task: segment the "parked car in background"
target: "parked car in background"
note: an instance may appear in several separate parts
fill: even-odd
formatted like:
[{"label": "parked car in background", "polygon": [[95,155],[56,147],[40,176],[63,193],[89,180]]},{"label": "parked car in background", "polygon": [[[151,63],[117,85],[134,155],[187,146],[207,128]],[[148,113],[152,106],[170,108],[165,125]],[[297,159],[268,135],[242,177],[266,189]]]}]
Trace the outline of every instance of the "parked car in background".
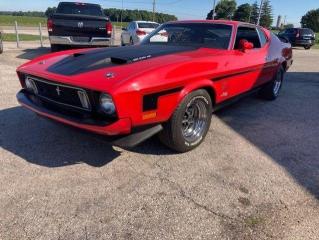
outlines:
[{"label": "parked car in background", "polygon": [[159,23],[147,21],[133,21],[128,24],[127,28],[123,28],[122,30],[121,39],[121,44],[122,46],[127,45],[133,45],[139,43],[149,34],[160,25]]},{"label": "parked car in background", "polygon": [[211,114],[219,108],[251,92],[259,91],[260,95],[268,100],[275,100],[279,95],[286,72],[292,64],[292,53],[291,44],[284,43],[266,29],[251,24],[224,20],[212,21],[200,20],[198,21],[179,21],[163,24],[144,39],[140,45],[112,48],[84,50],[80,49],[42,56],[20,66],[17,70],[22,89],[17,95],[18,101],[25,107],[43,116],[59,122],[110,137],[110,141],[119,146],[132,147],[157,134],[165,145],[179,152],[185,152],[195,148],[204,140],[211,122]]},{"label": "parked car in background", "polygon": [[88,47],[92,46],[96,47],[101,46],[109,46],[111,43],[111,38],[113,27],[108,17],[104,15],[104,12],[101,6],[97,4],[70,2],[60,2],[55,13],[48,19],[47,24],[52,51],[57,51],[66,46],[79,47]]},{"label": "parked car in background", "polygon": [[301,46],[305,48],[306,49],[310,49],[315,43],[315,34],[312,29],[306,28],[288,28],[278,34],[279,37],[287,39],[292,45],[293,46]]},{"label": "parked car in background", "polygon": [[3,38],[3,34],[0,28],[0,54],[3,53],[3,41],[2,36]]}]

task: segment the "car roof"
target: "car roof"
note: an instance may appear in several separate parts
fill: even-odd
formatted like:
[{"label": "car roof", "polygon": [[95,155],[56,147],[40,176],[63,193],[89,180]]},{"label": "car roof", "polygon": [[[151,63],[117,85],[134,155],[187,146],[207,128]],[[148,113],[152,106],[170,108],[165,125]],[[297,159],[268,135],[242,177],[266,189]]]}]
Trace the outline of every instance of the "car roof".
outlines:
[{"label": "car roof", "polygon": [[156,22],[150,21],[136,20],[138,21],[134,21],[132,22],[141,23],[152,23],[159,24]]},{"label": "car roof", "polygon": [[223,24],[236,26],[241,25],[248,25],[254,27],[256,27],[256,25],[251,23],[238,21],[228,20],[181,20],[177,21],[171,21],[168,23],[212,23]]}]

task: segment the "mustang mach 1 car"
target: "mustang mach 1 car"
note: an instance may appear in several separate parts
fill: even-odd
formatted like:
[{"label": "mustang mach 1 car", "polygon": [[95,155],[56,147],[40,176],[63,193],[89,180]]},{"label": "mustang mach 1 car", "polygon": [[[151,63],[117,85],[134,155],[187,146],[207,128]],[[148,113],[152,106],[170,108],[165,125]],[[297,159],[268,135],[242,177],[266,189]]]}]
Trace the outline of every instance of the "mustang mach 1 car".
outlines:
[{"label": "mustang mach 1 car", "polygon": [[285,73],[292,63],[292,54],[291,45],[280,41],[277,36],[265,29],[246,23],[230,21],[178,21],[164,24],[146,37],[140,45],[114,48],[100,49],[71,50],[45,55],[31,61],[19,67],[17,71],[23,89],[17,95],[18,101],[25,107],[42,116],[82,129],[108,136],[111,142],[117,145],[131,147],[158,133],[164,144],[179,152],[186,152],[198,146],[204,139],[209,129],[212,113],[220,107],[249,92],[258,90],[262,97],[273,101],[279,94]]}]

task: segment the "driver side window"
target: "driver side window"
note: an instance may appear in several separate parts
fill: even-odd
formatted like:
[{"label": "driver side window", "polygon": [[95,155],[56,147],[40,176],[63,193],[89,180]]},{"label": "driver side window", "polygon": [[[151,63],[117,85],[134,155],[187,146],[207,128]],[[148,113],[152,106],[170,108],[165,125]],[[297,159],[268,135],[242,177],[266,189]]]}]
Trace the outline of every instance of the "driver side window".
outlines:
[{"label": "driver side window", "polygon": [[243,27],[238,27],[237,32],[237,34],[234,49],[238,49],[240,48],[239,44],[242,39],[244,39],[254,44],[254,49],[257,48],[261,48],[261,44],[260,41],[259,36],[255,28],[251,27],[247,27],[241,26]]}]

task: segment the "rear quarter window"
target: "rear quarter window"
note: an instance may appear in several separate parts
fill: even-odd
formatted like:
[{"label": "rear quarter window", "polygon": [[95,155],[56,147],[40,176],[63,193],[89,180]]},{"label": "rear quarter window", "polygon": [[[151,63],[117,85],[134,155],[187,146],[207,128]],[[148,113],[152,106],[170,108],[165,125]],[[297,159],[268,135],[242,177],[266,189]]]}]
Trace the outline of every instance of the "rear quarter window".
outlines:
[{"label": "rear quarter window", "polygon": [[263,47],[267,42],[267,38],[263,30],[259,28],[257,28],[258,34],[259,34],[261,47]]}]

